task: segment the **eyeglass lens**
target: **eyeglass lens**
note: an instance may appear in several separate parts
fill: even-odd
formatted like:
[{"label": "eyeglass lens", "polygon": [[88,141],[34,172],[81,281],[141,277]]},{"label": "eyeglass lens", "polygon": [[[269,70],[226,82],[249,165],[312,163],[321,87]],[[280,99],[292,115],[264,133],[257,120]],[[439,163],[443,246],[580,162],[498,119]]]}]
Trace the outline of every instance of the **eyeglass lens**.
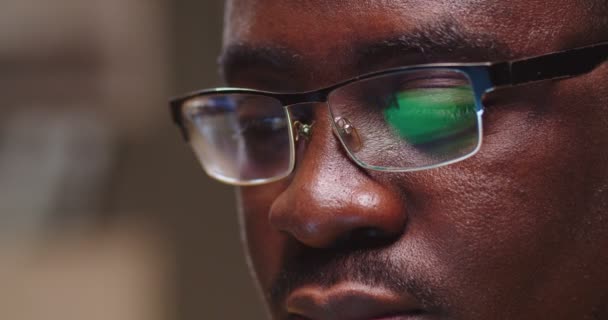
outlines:
[{"label": "eyeglass lens", "polygon": [[226,182],[239,183],[270,179],[286,176],[291,170],[293,166],[293,143],[289,116],[281,102],[271,97],[252,94],[219,94],[194,98],[186,101],[183,109],[184,117],[192,146],[196,154],[206,171],[212,176]]},{"label": "eyeglass lens", "polygon": [[456,70],[446,69],[423,69],[386,75],[355,82],[337,89],[330,94],[328,101],[337,134],[353,158],[366,167],[381,170],[413,170],[435,166],[459,159],[475,152],[480,140],[480,119],[476,110],[475,97],[471,82],[466,75]]}]

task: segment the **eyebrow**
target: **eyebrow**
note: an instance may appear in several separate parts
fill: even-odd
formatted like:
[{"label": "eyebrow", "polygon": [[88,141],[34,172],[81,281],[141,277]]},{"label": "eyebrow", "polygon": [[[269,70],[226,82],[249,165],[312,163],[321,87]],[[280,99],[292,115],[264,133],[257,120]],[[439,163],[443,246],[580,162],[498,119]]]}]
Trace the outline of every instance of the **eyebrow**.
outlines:
[{"label": "eyebrow", "polygon": [[381,64],[382,60],[388,60],[396,57],[403,56],[407,62],[423,63],[440,62],[484,62],[504,60],[512,56],[513,52],[503,43],[486,34],[471,34],[464,31],[454,21],[446,20],[439,24],[426,25],[407,34],[399,35],[378,41],[373,41],[359,44],[355,49],[356,55],[355,59],[359,69],[363,69],[365,65]]},{"label": "eyebrow", "polygon": [[268,69],[280,73],[290,74],[295,71],[301,68],[302,62],[301,55],[285,47],[274,45],[255,45],[247,43],[235,43],[228,46],[221,54],[218,59],[220,75],[225,81],[230,80],[237,72],[253,67],[258,67]]},{"label": "eyebrow", "polygon": [[[405,34],[394,34],[383,38],[354,42],[349,52],[353,68],[360,74],[376,71],[378,66],[384,67],[389,62],[402,63],[398,66],[437,62],[471,62],[502,61],[512,57],[513,53],[505,44],[488,35],[467,33],[460,28],[458,24],[450,20],[445,20],[441,23],[426,25]],[[279,74],[292,75],[300,71],[310,69],[306,64],[305,55],[284,46],[269,44],[256,45],[251,43],[235,43],[227,46],[218,59],[221,75],[225,80],[229,80],[239,72],[255,66],[264,69],[268,69]]]}]

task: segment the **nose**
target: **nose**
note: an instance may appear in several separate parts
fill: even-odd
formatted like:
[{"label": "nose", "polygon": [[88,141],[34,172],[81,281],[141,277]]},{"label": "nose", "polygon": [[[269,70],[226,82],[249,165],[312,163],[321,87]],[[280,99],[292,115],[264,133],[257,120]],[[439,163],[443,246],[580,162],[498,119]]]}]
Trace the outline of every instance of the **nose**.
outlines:
[{"label": "nose", "polygon": [[[289,184],[273,203],[269,214],[270,224],[275,228],[286,233],[304,245],[315,248],[327,248],[358,243],[369,243],[398,237],[404,229],[407,215],[404,197],[397,188],[375,179],[348,158],[339,142],[332,132],[330,121],[325,120],[316,122],[313,134],[299,160],[298,164]],[[321,120],[329,118],[318,115]]]}]

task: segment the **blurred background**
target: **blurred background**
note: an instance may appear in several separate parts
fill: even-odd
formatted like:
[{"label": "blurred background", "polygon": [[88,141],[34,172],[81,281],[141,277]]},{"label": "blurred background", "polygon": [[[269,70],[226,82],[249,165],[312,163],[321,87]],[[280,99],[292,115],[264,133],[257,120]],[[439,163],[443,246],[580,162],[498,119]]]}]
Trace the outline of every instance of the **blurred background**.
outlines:
[{"label": "blurred background", "polygon": [[220,45],[223,2],[218,0],[51,0],[3,0],[0,10],[0,319],[23,320],[111,319],[116,320],[263,319],[263,311],[246,268],[239,239],[232,190],[207,178],[171,123],[166,102],[170,96],[218,84],[216,60]]}]

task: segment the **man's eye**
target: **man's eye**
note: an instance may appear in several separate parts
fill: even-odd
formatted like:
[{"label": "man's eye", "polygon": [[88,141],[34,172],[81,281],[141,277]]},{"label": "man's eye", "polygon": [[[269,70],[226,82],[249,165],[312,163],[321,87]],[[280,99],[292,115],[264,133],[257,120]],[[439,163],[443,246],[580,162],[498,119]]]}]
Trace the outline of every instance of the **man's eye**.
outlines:
[{"label": "man's eye", "polygon": [[245,133],[257,133],[261,134],[266,133],[272,133],[283,130],[287,127],[287,121],[285,117],[267,117],[265,118],[261,118],[247,119],[241,120],[242,132]]},{"label": "man's eye", "polygon": [[248,145],[255,145],[257,149],[264,145],[271,146],[275,143],[283,143],[286,141],[285,136],[288,136],[288,125],[286,117],[276,116],[277,117],[254,118],[246,118],[240,120],[239,130],[234,135],[234,139],[243,139]]},{"label": "man's eye", "polygon": [[290,142],[287,117],[272,117],[249,119],[245,119],[241,120],[241,130],[235,135],[235,139],[241,140],[247,151],[248,156],[250,160],[256,159],[256,162],[268,162],[264,159],[276,159],[277,156],[282,157],[289,156],[288,148]]}]

